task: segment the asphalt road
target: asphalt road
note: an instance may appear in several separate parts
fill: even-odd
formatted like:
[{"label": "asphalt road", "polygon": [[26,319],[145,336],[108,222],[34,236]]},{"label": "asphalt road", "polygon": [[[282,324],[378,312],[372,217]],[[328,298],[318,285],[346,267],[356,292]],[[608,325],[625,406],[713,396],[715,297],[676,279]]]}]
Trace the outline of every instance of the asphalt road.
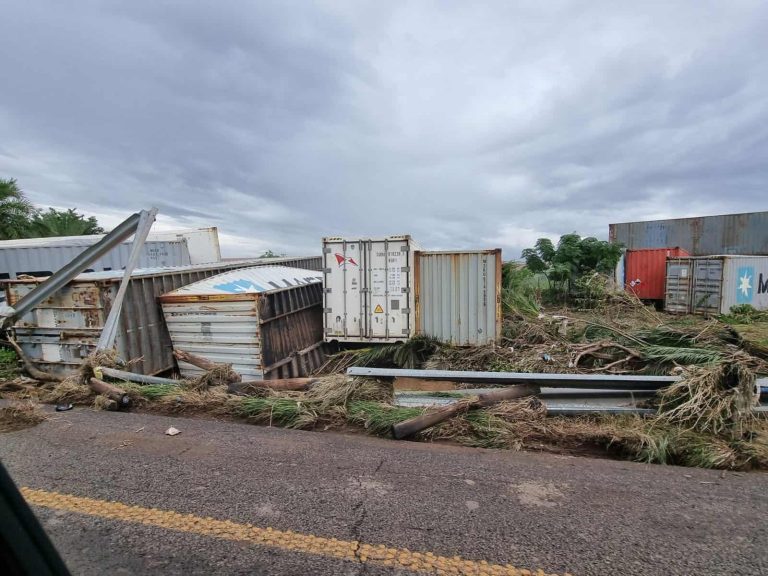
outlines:
[{"label": "asphalt road", "polygon": [[[0,435],[0,454],[74,574],[409,574],[411,568],[459,573],[515,573],[502,565],[557,574],[767,574],[768,566],[768,474],[720,472],[570,457],[390,441],[354,435],[293,431],[234,423],[77,409],[55,415],[35,428]],[[171,424],[182,432],[176,437],[163,435]]]}]

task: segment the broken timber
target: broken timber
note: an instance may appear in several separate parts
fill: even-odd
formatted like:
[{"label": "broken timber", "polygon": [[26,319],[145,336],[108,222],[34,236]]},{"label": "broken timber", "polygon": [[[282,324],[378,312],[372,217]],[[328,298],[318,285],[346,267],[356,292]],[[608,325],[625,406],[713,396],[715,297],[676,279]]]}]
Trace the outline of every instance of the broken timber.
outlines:
[{"label": "broken timber", "polygon": [[459,402],[392,425],[393,436],[397,439],[405,438],[441,422],[464,410],[489,406],[502,401],[535,395],[540,392],[539,387],[534,385],[521,385],[481,394],[472,400]]}]

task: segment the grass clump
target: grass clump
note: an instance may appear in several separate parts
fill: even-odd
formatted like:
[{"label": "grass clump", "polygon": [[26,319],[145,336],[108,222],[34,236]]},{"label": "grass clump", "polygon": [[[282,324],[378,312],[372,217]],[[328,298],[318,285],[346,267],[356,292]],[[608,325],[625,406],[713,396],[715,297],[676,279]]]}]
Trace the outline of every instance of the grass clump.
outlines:
[{"label": "grass clump", "polygon": [[33,402],[23,402],[0,408],[0,433],[10,432],[25,429],[35,426],[46,419],[45,415],[37,404]]},{"label": "grass clump", "polygon": [[689,430],[716,435],[735,429],[737,433],[748,428],[755,417],[752,409],[757,402],[755,376],[736,356],[728,361],[705,367],[692,367],[687,369],[682,379],[662,391],[660,395],[659,414],[659,421]]},{"label": "grass clump", "polygon": [[389,436],[393,425],[403,421],[423,414],[424,410],[420,408],[395,406],[375,401],[357,400],[349,403],[346,409],[346,418],[349,423],[359,425],[372,434],[380,436]]}]

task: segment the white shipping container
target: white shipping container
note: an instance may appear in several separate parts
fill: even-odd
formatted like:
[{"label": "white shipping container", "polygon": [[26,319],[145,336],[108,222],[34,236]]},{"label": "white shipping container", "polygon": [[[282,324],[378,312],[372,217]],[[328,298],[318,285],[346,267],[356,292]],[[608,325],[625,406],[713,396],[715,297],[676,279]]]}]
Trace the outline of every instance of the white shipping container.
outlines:
[{"label": "white shipping container", "polygon": [[[666,292],[669,299],[672,294],[679,293],[676,301],[665,306],[670,311],[681,311],[685,307],[681,301],[687,292],[690,298],[687,309],[696,314],[728,314],[733,306],[748,304],[759,310],[768,310],[768,256],[719,255],[706,257],[676,258],[672,263],[668,262],[668,270],[672,266],[680,270],[680,274],[668,275]],[[692,280],[686,285],[682,287],[683,274],[692,276]]]},{"label": "white shipping container", "polygon": [[375,239],[347,239],[335,237],[323,238],[324,315],[325,341],[356,342],[393,342],[406,340],[415,334],[414,291],[414,252],[419,249],[418,244],[408,235]]}]

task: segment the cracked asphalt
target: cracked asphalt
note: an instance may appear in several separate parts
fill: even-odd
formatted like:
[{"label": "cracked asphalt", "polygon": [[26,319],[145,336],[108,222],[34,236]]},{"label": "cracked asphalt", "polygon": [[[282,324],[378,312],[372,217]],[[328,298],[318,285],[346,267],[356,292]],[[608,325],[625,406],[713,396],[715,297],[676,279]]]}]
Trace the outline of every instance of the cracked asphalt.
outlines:
[{"label": "cracked asphalt", "polygon": [[[310,535],[354,545],[354,556],[347,560],[304,544],[264,545],[140,523],[119,518],[36,505],[34,509],[74,574],[408,574],[407,563],[389,566],[362,558],[363,545],[383,545],[403,554],[405,550],[476,561],[477,573],[483,573],[482,562],[560,574],[768,574],[768,474],[723,472],[561,456],[390,441],[355,435],[294,431],[229,422],[76,409],[65,413],[51,413],[49,420],[33,428],[0,435],[0,457],[20,487],[193,515],[204,523],[209,518],[285,532],[311,543]],[[163,435],[171,424],[182,432],[176,437]]]}]

